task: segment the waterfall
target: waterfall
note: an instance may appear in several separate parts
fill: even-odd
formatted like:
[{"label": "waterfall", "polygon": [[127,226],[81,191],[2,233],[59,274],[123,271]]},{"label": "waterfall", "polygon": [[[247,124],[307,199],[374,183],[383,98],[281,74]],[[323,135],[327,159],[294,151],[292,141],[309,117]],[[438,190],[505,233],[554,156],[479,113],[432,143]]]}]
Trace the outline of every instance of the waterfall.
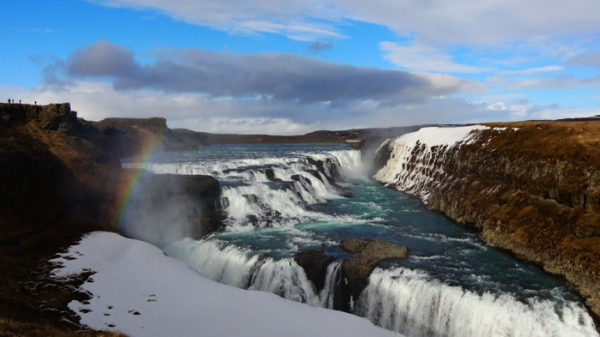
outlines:
[{"label": "waterfall", "polygon": [[324,203],[331,199],[340,198],[341,188],[334,180],[342,181],[364,176],[364,170],[359,150],[341,150],[310,153],[298,153],[291,157],[273,158],[249,158],[222,160],[208,160],[200,162],[142,163],[137,162],[123,163],[124,168],[143,168],[159,174],[212,175],[222,183],[222,196],[227,199],[227,207],[223,210],[227,213],[226,226],[229,231],[247,231],[255,228],[290,227],[300,222],[333,220],[332,216],[310,210],[312,205]]},{"label": "waterfall", "polygon": [[326,274],[325,283],[324,287],[319,294],[320,300],[320,306],[325,308],[332,309],[334,308],[334,298],[336,287],[339,286],[341,279],[341,261],[335,261],[328,266]]},{"label": "waterfall", "polygon": [[339,282],[341,262],[335,262],[328,266],[325,285],[324,289],[317,293],[314,285],[307,277],[305,271],[293,259],[287,258],[278,260],[268,257],[261,257],[232,245],[222,247],[218,241],[194,240],[187,238],[167,246],[164,250],[166,254],[185,262],[193,269],[203,276],[221,283],[245,289],[265,291],[273,293],[286,299],[319,307],[333,308],[335,288]]},{"label": "waterfall", "polygon": [[382,169],[377,172],[373,178],[391,187],[419,197],[426,204],[432,189],[443,181],[443,172],[441,168],[449,151],[455,147],[474,142],[482,130],[490,128],[485,126],[476,125],[461,127],[441,128],[435,127],[423,128],[418,131],[404,135],[381,145],[385,146],[391,146],[392,152],[388,161]]},{"label": "waterfall", "polygon": [[544,300],[532,300],[524,304],[508,294],[496,295],[490,293],[476,294],[455,286],[449,286],[430,278],[424,272],[402,268],[387,270],[378,269],[371,274],[368,287],[364,290],[357,304],[357,314],[367,318],[377,325],[413,337],[426,336],[521,336],[525,337],[536,336],[597,336],[593,321],[584,308],[571,302],[561,304]]},{"label": "waterfall", "polygon": [[[323,289],[317,289],[291,255],[300,249],[314,249],[325,241],[328,254],[339,258],[349,258],[332,247],[349,236],[366,234],[386,239],[387,235],[398,235],[396,229],[402,229],[407,238],[416,230],[418,218],[412,219],[415,225],[405,226],[390,216],[364,219],[353,213],[363,204],[377,202],[382,214],[386,204],[379,199],[366,199],[365,195],[381,187],[371,186],[367,189],[352,188],[357,200],[343,198],[345,191],[342,185],[366,174],[358,150],[299,152],[292,156],[257,158],[232,158],[162,163],[127,163],[123,167],[141,167],[157,173],[206,174],[216,177],[221,182],[224,209],[227,215],[225,232],[216,234],[204,240],[182,239],[164,248],[165,253],[186,263],[204,277],[239,288],[271,292],[286,299],[324,308],[333,308],[341,291],[342,262],[338,260],[327,265]],[[358,298],[353,298],[354,308],[353,313],[365,317],[375,324],[409,336],[598,336],[593,322],[582,305],[557,297],[555,301],[541,299],[538,295],[520,296],[510,291],[480,294],[436,280],[425,271],[400,268],[385,270],[377,268],[371,275],[367,286]],[[428,129],[403,136],[389,142],[393,150],[389,163],[376,174],[378,180],[418,195],[427,200],[427,185],[435,182],[437,154],[442,158],[452,147],[473,142],[483,127],[473,126],[450,130]],[[430,234],[436,237],[425,245],[446,240],[445,234]],[[323,204],[329,202],[333,211],[323,212]],[[315,241],[303,245],[297,243],[301,240]],[[425,227],[423,236],[430,235]],[[530,300],[518,300],[523,296]]]}]

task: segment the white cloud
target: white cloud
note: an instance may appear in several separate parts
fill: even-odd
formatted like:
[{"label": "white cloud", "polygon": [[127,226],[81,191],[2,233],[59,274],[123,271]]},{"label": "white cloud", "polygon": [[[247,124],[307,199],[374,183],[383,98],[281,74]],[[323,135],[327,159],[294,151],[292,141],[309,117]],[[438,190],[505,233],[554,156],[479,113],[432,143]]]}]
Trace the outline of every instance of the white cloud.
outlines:
[{"label": "white cloud", "polygon": [[260,22],[260,27],[270,26],[273,31],[287,35],[298,27],[315,27],[319,31],[335,34],[339,33],[333,25],[344,19],[363,21],[386,26],[401,36],[413,36],[429,45],[468,44],[483,45],[493,45],[513,40],[543,39],[549,36],[598,33],[600,26],[598,15],[600,11],[600,2],[596,0],[571,0],[566,7],[564,0],[483,0],[475,1],[453,0],[416,1],[406,0],[291,0],[285,1],[251,0],[242,1],[230,0],[88,0],[105,6],[141,9],[153,9],[179,20],[229,31],[252,31],[257,28],[250,22]]},{"label": "white cloud", "polygon": [[178,120],[168,125],[172,128],[183,128],[199,130],[210,130],[211,133],[259,134],[296,135],[307,133],[319,129],[319,123],[305,124],[297,123],[288,118],[228,118],[211,117],[207,118],[193,118]]},{"label": "white cloud", "polygon": [[400,35],[405,36],[416,35],[418,39],[429,44],[463,44],[492,45],[515,39],[524,39],[537,36],[597,33],[600,29],[600,21],[597,16],[600,11],[600,2],[596,0],[575,0],[568,2],[568,8],[563,0],[481,0],[475,1],[453,0],[415,1],[405,0],[374,0],[370,1],[356,0],[335,0],[334,2],[347,10],[347,15],[357,20],[385,25]]},{"label": "white cloud", "polygon": [[[445,93],[458,92],[463,96],[469,95],[480,94],[487,92],[487,88],[483,83],[472,81],[465,81],[460,78],[445,74],[434,74],[422,73],[417,75],[428,81],[434,90]],[[443,95],[437,97],[444,97]]]},{"label": "white cloud", "polygon": [[489,96],[484,98],[488,101],[481,101],[477,103],[487,105],[486,109],[494,112],[504,114],[507,120],[511,121],[530,120],[532,119],[549,120],[570,118],[589,117],[600,114],[600,108],[592,108],[562,107],[557,104],[545,105],[539,105],[531,104],[527,99],[517,99],[510,101],[506,101],[499,97],[497,101],[493,101],[493,97]]},{"label": "white cloud", "polygon": [[463,73],[475,73],[483,71],[484,69],[477,67],[463,64],[459,64],[453,61],[451,56],[441,51],[434,48],[421,45],[411,44],[404,47],[392,42],[385,41],[379,43],[379,47],[385,53],[383,58],[399,66],[413,71],[434,72]]},{"label": "white cloud", "polygon": [[245,33],[249,34],[264,33],[272,33],[281,34],[297,40],[310,41],[325,37],[343,37],[333,25],[324,21],[334,21],[340,18],[339,9],[326,1],[312,0],[294,0],[280,1],[258,0],[241,1],[235,0],[173,0],[169,1],[151,0],[88,0],[94,3],[110,7],[121,7],[137,9],[151,9],[156,10],[177,20],[181,20],[193,24],[210,27],[235,33]]},{"label": "white cloud", "polygon": [[498,74],[505,75],[532,75],[538,73],[551,72],[562,71],[564,68],[560,66],[554,65],[552,66],[548,66],[526,69],[522,70],[510,71],[504,71],[498,72]]},{"label": "white cloud", "polygon": [[590,117],[600,115],[600,109],[566,108],[549,108],[538,111],[531,114],[531,119],[558,119],[571,118]]},{"label": "white cloud", "polygon": [[559,75],[542,77],[530,78],[519,77],[509,78],[497,76],[487,78],[486,81],[489,84],[493,84],[504,88],[520,90],[530,90],[559,89],[573,88],[589,86],[600,86],[600,74],[598,75],[587,77],[576,77],[570,74],[566,74],[564,75]]},{"label": "white cloud", "polygon": [[322,25],[317,25],[305,23],[287,24],[276,23],[265,21],[246,21],[239,24],[239,26],[235,28],[235,31],[240,31],[246,33],[267,33],[282,34],[293,40],[306,41],[312,41],[321,38],[344,38],[347,37],[335,31],[330,27]]}]

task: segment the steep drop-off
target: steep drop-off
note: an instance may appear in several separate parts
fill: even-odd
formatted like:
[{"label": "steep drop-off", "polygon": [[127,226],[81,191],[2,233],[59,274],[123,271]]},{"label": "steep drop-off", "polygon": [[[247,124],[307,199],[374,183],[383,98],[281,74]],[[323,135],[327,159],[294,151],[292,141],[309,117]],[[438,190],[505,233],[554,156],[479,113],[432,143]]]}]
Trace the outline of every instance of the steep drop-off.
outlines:
[{"label": "steep drop-off", "polygon": [[421,198],[430,209],[440,211],[458,223],[475,228],[487,243],[512,252],[521,258],[540,265],[549,272],[565,276],[580,292],[593,312],[600,316],[600,122],[591,121],[525,122],[454,128],[428,128],[387,141],[380,150],[389,153],[387,164],[374,177],[385,184]]},{"label": "steep drop-off", "polygon": [[[72,299],[85,300],[88,295],[73,291],[90,275],[86,275],[63,284],[49,280],[46,261],[59,251],[73,244],[85,233],[95,230],[115,230],[116,218],[123,206],[123,194],[141,172],[121,169],[120,158],[124,155],[134,155],[147,148],[147,144],[156,144],[163,149],[176,142],[175,138],[169,139],[165,119],[111,121],[114,125],[101,125],[78,118],[68,103],[47,105],[7,104],[1,103],[0,108],[0,250],[0,318],[49,324],[61,328],[79,328],[75,323],[77,318],[65,308]],[[220,186],[213,177],[156,177],[148,174],[141,198],[153,205],[163,198],[188,201],[195,204],[194,212],[187,214],[192,228],[198,236],[215,229],[220,216],[214,205],[220,196]],[[0,330],[5,328],[4,321],[0,320]],[[154,209],[165,211],[163,206]]]}]

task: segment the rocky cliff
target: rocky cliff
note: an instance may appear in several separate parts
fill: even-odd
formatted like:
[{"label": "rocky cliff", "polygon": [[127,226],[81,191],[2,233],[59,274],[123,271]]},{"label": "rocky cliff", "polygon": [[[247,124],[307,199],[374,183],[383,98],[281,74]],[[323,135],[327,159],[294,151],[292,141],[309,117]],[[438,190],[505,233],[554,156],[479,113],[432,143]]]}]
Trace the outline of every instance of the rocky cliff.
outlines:
[{"label": "rocky cliff", "polygon": [[511,251],[519,257],[540,265],[549,272],[565,276],[580,292],[593,312],[600,316],[600,121],[571,122],[529,122],[494,124],[485,126],[441,129],[437,128],[426,129],[391,140],[383,149],[389,153],[387,164],[375,177],[387,185],[420,197],[430,209],[440,211],[460,224],[475,228],[488,244]]},{"label": "rocky cliff", "polygon": [[[0,103],[0,264],[2,268],[0,275],[0,317],[35,322],[48,322],[61,328],[79,328],[75,323],[77,318],[65,308],[71,299],[84,300],[86,295],[72,292],[85,278],[75,280],[70,284],[58,284],[46,278],[45,262],[61,249],[71,245],[85,233],[95,230],[114,230],[115,220],[122,202],[120,192],[127,188],[132,176],[141,174],[121,169],[120,158],[124,155],[134,155],[149,142],[168,145],[176,143],[176,139],[171,138],[164,119],[134,120],[113,120],[103,123],[91,123],[79,118],[68,103],[42,106],[34,105]],[[195,206],[182,213],[190,231],[199,237],[216,229],[221,214],[215,207],[220,195],[219,183],[213,177],[159,176],[148,174],[138,201],[141,206],[148,201],[146,208],[168,213],[162,200],[185,201]],[[134,204],[129,207],[133,214],[139,211]],[[177,211],[183,210],[179,204]]]}]

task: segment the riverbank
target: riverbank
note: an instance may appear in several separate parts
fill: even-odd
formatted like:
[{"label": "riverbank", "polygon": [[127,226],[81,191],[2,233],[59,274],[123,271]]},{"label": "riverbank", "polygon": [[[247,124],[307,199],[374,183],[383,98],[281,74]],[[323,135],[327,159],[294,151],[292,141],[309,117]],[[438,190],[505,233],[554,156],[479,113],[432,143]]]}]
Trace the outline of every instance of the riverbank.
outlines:
[{"label": "riverbank", "polygon": [[[600,315],[600,160],[600,121],[555,121],[551,122],[525,122],[489,124],[470,134],[468,129],[462,136],[442,144],[430,137],[424,129],[412,136],[400,137],[388,148],[391,159],[377,177],[387,185],[420,197],[430,209],[439,211],[457,223],[475,228],[486,243],[512,252],[521,259],[541,265],[548,272],[564,276],[580,292],[593,313]],[[436,139],[443,138],[445,133],[451,133],[453,129],[435,130]]]}]

